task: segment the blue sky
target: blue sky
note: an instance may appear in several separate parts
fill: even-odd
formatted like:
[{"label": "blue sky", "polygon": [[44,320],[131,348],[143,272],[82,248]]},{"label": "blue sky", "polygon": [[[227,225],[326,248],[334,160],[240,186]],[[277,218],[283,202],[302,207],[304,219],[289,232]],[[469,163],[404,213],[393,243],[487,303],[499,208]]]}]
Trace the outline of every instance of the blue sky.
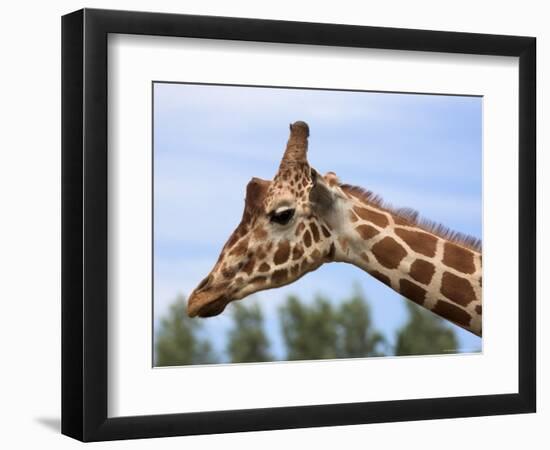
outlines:
[{"label": "blue sky", "polygon": [[[213,266],[223,245],[242,216],[245,185],[254,176],[272,180],[288,140],[288,123],[303,119],[310,125],[309,163],[321,173],[333,170],[343,182],[360,186],[373,191],[395,206],[416,208],[423,216],[461,232],[482,237],[482,197],[482,98],[475,97],[335,91],[154,83],[154,238],[155,252],[154,289],[155,323],[164,315],[178,293],[188,295]],[[322,294],[337,302],[350,296],[354,285],[361,287],[371,304],[374,322],[393,342],[395,330],[407,320],[404,300],[399,295],[364,272],[348,264],[327,264],[292,284],[278,289],[259,292],[246,301],[259,303],[263,309],[268,333],[277,357],[284,358],[282,342],[277,320],[277,309],[289,294],[298,294],[303,301],[313,301],[316,294]],[[229,307],[222,315],[204,320],[204,331],[222,357],[225,346],[225,335],[231,325]],[[481,348],[481,340],[454,325],[463,351],[473,351]]]}]

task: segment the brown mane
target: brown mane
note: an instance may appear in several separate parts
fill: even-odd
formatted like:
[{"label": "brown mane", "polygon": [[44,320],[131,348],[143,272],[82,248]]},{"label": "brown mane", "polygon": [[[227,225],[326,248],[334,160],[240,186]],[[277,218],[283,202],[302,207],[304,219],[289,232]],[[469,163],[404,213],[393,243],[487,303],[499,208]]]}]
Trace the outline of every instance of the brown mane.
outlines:
[{"label": "brown mane", "polygon": [[345,192],[356,197],[369,204],[385,211],[397,217],[411,226],[416,226],[439,237],[477,252],[481,252],[482,248],[482,241],[474,236],[455,231],[439,223],[420,217],[418,211],[410,208],[396,208],[386,202],[379,196],[368,190],[355,186],[347,184],[340,184],[340,188]]}]

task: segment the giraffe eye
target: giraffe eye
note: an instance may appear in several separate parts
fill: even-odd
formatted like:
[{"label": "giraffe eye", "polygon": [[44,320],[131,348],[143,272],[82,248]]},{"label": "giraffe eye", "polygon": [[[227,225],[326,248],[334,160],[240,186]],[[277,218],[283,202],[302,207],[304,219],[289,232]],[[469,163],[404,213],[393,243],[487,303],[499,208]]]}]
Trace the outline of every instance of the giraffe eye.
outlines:
[{"label": "giraffe eye", "polygon": [[271,213],[270,217],[270,221],[281,225],[285,225],[289,223],[289,222],[292,218],[294,214],[295,210],[291,208],[287,208],[289,209],[277,210]]}]

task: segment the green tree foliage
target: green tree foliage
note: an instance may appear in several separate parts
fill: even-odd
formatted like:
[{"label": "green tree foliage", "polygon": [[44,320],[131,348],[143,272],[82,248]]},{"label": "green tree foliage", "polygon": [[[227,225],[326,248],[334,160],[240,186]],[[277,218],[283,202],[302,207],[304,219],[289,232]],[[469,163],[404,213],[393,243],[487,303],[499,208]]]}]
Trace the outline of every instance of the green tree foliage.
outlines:
[{"label": "green tree foliage", "polygon": [[338,357],[349,358],[371,356],[382,356],[385,354],[380,350],[386,346],[386,341],[383,335],[374,329],[372,322],[370,308],[368,303],[360,290],[357,287],[352,297],[347,301],[341,304],[337,319],[341,332],[338,351]]},{"label": "green tree foliage", "polygon": [[232,313],[233,326],[229,333],[227,351],[232,363],[270,361],[273,359],[269,351],[269,342],[263,328],[263,316],[260,307],[255,303],[246,306],[237,301],[233,306]]},{"label": "green tree foliage", "polygon": [[280,312],[282,331],[287,350],[287,359],[292,360],[363,357],[370,356],[382,356],[380,349],[386,344],[383,336],[372,327],[370,308],[362,293],[357,289],[353,296],[338,307],[333,307],[329,301],[321,297],[317,297],[312,305],[303,304],[296,296],[290,296]]},{"label": "green tree foliage", "polygon": [[453,330],[446,324],[444,320],[427,310],[407,300],[408,320],[402,328],[397,331],[395,355],[399,356],[404,355],[420,355],[448,353],[452,353],[457,351],[458,343],[457,338]]},{"label": "green tree foliage", "polygon": [[[279,310],[279,319],[286,351],[286,360],[306,360],[382,356],[389,353],[387,339],[374,327],[368,302],[360,290],[356,289],[349,298],[336,304],[319,295],[312,303],[301,301],[297,296],[289,296],[286,302]],[[186,311],[186,302],[184,296],[178,296],[166,316],[161,319],[155,341],[155,361],[158,366],[205,364],[219,362],[209,341],[201,336],[202,319],[188,318]],[[408,321],[396,332],[394,355],[424,355],[456,352],[458,341],[454,331],[443,319],[407,300]],[[234,363],[272,361],[273,357],[270,351],[270,342],[264,328],[264,319],[260,305],[254,302],[244,303],[237,302],[231,306],[232,326],[227,335],[226,355],[229,360]]]},{"label": "green tree foliage", "polygon": [[280,312],[281,326],[286,347],[288,360],[317,359],[337,358],[337,348],[336,344],[338,333],[334,310],[329,302],[321,297],[317,297],[312,305],[303,304],[296,296],[289,296],[285,305],[281,307]]},{"label": "green tree foliage", "polygon": [[214,363],[216,359],[213,353],[211,345],[207,340],[202,339],[198,336],[202,323],[198,320],[189,318],[186,311],[186,302],[184,296],[178,296],[170,308],[168,315],[161,319],[160,327],[156,339],[156,350],[155,357],[157,366],[165,366],[199,364]]}]

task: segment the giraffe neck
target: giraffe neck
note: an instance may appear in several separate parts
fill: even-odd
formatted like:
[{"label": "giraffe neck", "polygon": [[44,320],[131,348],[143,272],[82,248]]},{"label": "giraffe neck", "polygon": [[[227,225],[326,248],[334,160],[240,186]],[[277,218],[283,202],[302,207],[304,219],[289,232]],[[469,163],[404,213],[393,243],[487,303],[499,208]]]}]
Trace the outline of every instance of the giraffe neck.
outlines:
[{"label": "giraffe neck", "polygon": [[333,224],[337,232],[335,260],[353,264],[364,270],[408,299],[426,308],[441,317],[481,337],[482,312],[481,303],[481,290],[482,276],[480,252],[468,245],[442,233],[423,228],[416,223],[414,218],[409,220],[401,215],[383,208],[375,202],[370,202],[363,196],[344,191],[345,199],[340,210],[344,217],[338,224]]}]

